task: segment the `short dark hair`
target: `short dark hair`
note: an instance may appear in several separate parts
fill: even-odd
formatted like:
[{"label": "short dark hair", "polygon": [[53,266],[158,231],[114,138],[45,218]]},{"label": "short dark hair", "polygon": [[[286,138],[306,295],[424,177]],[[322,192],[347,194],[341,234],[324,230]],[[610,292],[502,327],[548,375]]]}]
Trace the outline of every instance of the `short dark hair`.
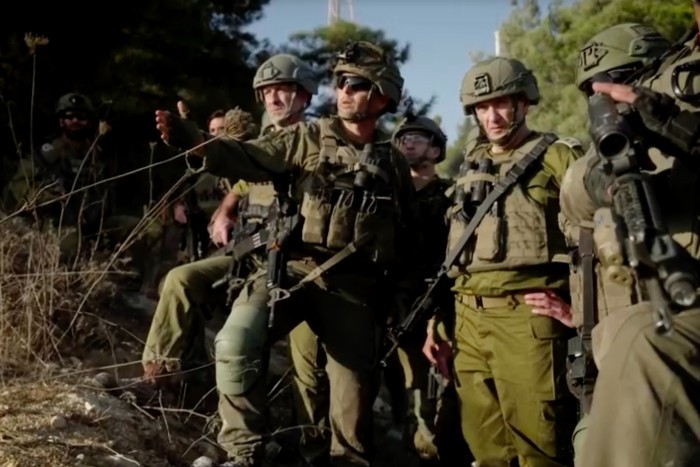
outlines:
[{"label": "short dark hair", "polygon": [[218,118],[224,118],[225,116],[225,111],[222,109],[217,109],[210,115],[207,121],[207,127],[213,119]]}]

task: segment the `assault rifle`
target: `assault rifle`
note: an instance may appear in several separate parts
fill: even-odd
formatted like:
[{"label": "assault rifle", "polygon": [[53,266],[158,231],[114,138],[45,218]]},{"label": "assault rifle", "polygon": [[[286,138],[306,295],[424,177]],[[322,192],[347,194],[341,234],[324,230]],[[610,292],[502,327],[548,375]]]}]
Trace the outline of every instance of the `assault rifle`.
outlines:
[{"label": "assault rifle", "polygon": [[[649,180],[649,175],[641,171],[640,157],[644,154],[644,149],[636,138],[627,119],[619,112],[616,104],[608,95],[594,93],[588,100],[588,110],[592,140],[596,151],[601,160],[604,173],[614,181],[609,188],[612,199],[612,231],[617,233],[621,248],[599,249],[601,263],[606,270],[609,279],[625,284],[631,284],[631,277],[620,273],[624,264],[628,265],[644,299],[650,301],[654,315],[657,331],[662,334],[672,331],[672,313],[680,311],[693,305],[697,299],[698,278],[697,263],[671,236],[663,220],[655,194]],[[611,82],[610,78],[604,74],[598,74],[593,80]]]},{"label": "assault rifle", "polygon": [[209,220],[206,214],[200,207],[195,189],[198,177],[194,174],[189,177],[189,182],[185,189],[185,193],[183,197],[187,216],[187,223],[183,241],[185,250],[187,254],[189,262],[200,260],[206,256],[209,244],[209,234],[207,229]]},{"label": "assault rifle", "polygon": [[270,212],[268,221],[269,237],[267,244],[267,278],[266,283],[269,293],[269,303],[270,310],[268,326],[273,327],[276,302],[286,299],[290,296],[287,286],[287,264],[289,257],[290,240],[299,222],[299,215],[297,203],[287,194],[278,190],[274,201],[270,208]]}]

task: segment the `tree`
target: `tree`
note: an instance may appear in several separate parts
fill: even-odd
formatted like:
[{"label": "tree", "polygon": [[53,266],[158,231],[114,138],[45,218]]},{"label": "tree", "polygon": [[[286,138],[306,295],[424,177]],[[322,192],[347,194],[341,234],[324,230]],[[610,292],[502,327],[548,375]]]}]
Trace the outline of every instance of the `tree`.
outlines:
[{"label": "tree", "polygon": [[[283,52],[295,54],[307,62],[317,71],[321,89],[321,97],[310,113],[315,116],[335,114],[335,106],[334,97],[331,89],[332,83],[332,71],[336,61],[336,53],[340,50],[350,41],[366,41],[374,43],[382,47],[399,66],[410,59],[410,48],[409,44],[401,45],[395,40],[387,38],[384,31],[367,28],[351,22],[337,21],[331,25],[317,28],[311,31],[303,31],[292,34],[289,39],[290,44],[282,49]],[[412,103],[414,112],[419,115],[426,115],[434,101],[434,95],[425,103],[409,96],[408,90],[404,88],[401,107],[397,116],[384,119],[384,123],[387,128],[395,124],[406,107],[408,101]]]},{"label": "tree", "polygon": [[472,117],[465,117],[460,127],[457,139],[448,146],[445,160],[437,166],[438,173],[443,177],[452,178],[456,177],[459,171],[460,166],[464,159],[464,153],[465,149],[469,143],[474,143],[478,134],[478,128]]},{"label": "tree", "polygon": [[532,109],[529,119],[532,126],[537,129],[557,132],[587,140],[586,102],[575,86],[575,70],[579,48],[595,34],[608,27],[624,22],[636,22],[655,27],[663,36],[675,41],[692,23],[692,10],[687,0],[576,0],[566,7],[561,0],[552,1],[547,13],[543,15],[539,8],[536,0],[522,0],[516,3],[509,18],[500,28],[501,37],[508,55],[520,60],[534,72],[538,80],[541,97],[539,105]]},{"label": "tree", "polygon": [[[246,107],[253,105],[252,78],[254,70],[248,63],[256,42],[252,36],[242,31],[242,27],[259,17],[262,7],[270,0],[249,0],[242,2],[230,0],[143,0],[136,2],[91,2],[78,0],[69,4],[62,2],[46,2],[41,4],[41,14],[37,14],[36,5],[29,3],[18,4],[11,15],[4,15],[0,21],[0,85],[3,102],[11,109],[15,131],[21,140],[28,140],[30,108],[33,101],[35,137],[45,134],[53,127],[53,108],[58,97],[66,92],[79,91],[90,97],[94,103],[113,102],[111,115],[132,119],[139,115],[147,115],[148,129],[141,132],[153,133],[152,110],[164,106],[172,109],[178,97],[188,97],[195,117],[203,119],[215,108],[239,105]],[[27,31],[46,38],[48,43],[31,49],[23,41]],[[0,115],[3,138],[8,136],[8,111],[4,108]],[[7,155],[8,143],[0,147]]]}]

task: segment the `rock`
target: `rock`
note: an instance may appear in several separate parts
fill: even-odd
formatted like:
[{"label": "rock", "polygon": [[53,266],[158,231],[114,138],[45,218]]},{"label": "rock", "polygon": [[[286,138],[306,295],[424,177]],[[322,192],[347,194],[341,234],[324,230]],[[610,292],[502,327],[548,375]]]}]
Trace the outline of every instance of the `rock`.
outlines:
[{"label": "rock", "polygon": [[93,377],[90,382],[95,386],[103,389],[108,390],[116,388],[118,384],[117,380],[113,374],[109,372],[100,372]]},{"label": "rock", "polygon": [[92,402],[85,401],[84,404],[84,410],[86,415],[91,415],[95,413],[96,412],[96,408],[94,404],[90,403]]},{"label": "rock", "polygon": [[140,463],[134,460],[124,456],[120,454],[114,454],[106,456],[102,459],[104,461],[100,465],[110,466],[115,467],[141,467]]},{"label": "rock", "polygon": [[67,421],[63,416],[57,415],[58,416],[53,416],[50,421],[50,424],[52,428],[57,429],[62,429],[66,427],[67,425]]},{"label": "rock", "polygon": [[205,456],[202,456],[198,458],[191,464],[191,467],[216,467],[217,463],[214,461],[209,457]]}]

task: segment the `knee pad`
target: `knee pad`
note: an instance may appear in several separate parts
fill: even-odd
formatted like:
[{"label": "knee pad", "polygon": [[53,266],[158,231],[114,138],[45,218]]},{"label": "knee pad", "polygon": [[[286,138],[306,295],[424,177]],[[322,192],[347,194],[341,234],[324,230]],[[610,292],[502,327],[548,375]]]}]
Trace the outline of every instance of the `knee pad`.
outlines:
[{"label": "knee pad", "polygon": [[263,357],[259,344],[251,342],[250,335],[246,336],[243,328],[224,327],[217,335],[215,341],[215,364],[217,388],[223,395],[236,396],[244,394],[263,376]]}]

